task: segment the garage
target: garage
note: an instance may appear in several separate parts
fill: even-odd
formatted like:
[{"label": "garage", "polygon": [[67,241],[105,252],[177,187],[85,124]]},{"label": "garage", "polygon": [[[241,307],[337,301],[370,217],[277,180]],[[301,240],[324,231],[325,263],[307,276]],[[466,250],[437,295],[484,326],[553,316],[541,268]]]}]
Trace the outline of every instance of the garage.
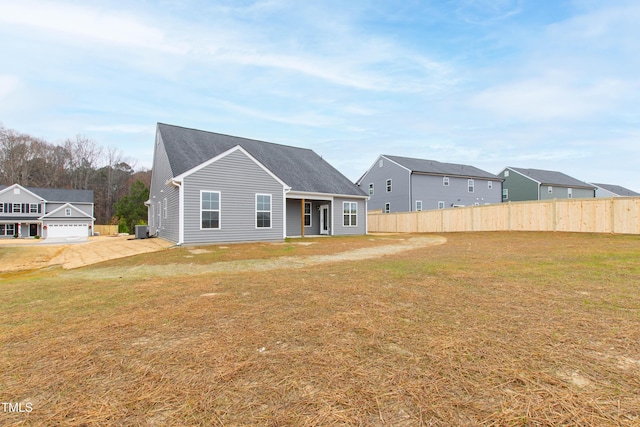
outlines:
[{"label": "garage", "polygon": [[54,238],[69,239],[86,239],[89,234],[88,223],[47,223],[47,238],[50,239]]}]

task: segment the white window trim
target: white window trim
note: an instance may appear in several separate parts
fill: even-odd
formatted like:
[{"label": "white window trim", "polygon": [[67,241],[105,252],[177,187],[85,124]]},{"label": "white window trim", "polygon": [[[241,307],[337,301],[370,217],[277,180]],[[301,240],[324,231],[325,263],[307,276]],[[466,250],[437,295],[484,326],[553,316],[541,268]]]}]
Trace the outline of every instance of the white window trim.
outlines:
[{"label": "white window trim", "polygon": [[[357,220],[358,214],[358,203],[356,202],[343,202],[343,221],[342,223],[343,227],[357,227],[358,219]],[[349,217],[348,225],[344,225],[344,220],[345,215]],[[353,225],[351,222],[352,218],[355,214],[355,222]],[[349,207],[348,213],[345,213],[345,211],[347,204]],[[355,209],[351,208],[355,207]]]},{"label": "white window trim", "polygon": [[[272,215],[273,207],[273,199],[272,194],[262,193],[256,193],[255,198],[255,212],[254,216],[255,224],[255,229],[260,230],[265,230],[273,228],[273,213]],[[258,227],[258,212],[268,212],[270,215],[269,227]],[[269,196],[269,211],[263,210],[258,210],[258,196]]]},{"label": "white window trim", "polygon": [[488,186],[488,189],[493,189],[493,181],[488,180],[490,181],[487,182]]},{"label": "white window trim", "polygon": [[505,170],[504,173],[504,177],[509,177],[509,170]]},{"label": "white window trim", "polygon": [[392,192],[392,179],[387,179],[386,182],[386,192]]},{"label": "white window trim", "polygon": [[474,179],[468,179],[468,192],[470,193],[474,193],[475,191],[475,183]]},{"label": "white window trim", "polygon": [[553,188],[552,186],[548,186],[548,190],[547,188],[548,194],[552,194],[553,192]]},{"label": "white window trim", "polygon": [[30,203],[29,206],[29,213],[38,213],[38,204],[36,203]]},{"label": "white window trim", "polygon": [[369,186],[369,195],[374,195],[374,183],[370,183]]},{"label": "white window trim", "polygon": [[438,201],[438,209],[444,209],[445,207],[445,202],[443,201]]},{"label": "white window trim", "polygon": [[[199,218],[199,227],[201,231],[205,231],[218,230],[222,229],[222,199],[220,191],[210,190],[200,190],[199,203],[200,211]],[[202,214],[204,210],[202,203],[202,193],[218,193],[218,209],[206,209],[207,212],[218,212],[218,228],[202,228]]]},{"label": "white window trim", "polygon": [[65,216],[71,216],[72,214],[71,208],[65,208],[64,212]]},{"label": "white window trim", "polygon": [[383,212],[386,213],[390,213],[390,203],[388,202],[387,201],[384,205],[384,207]]},{"label": "white window trim", "polygon": [[[311,202],[305,202],[304,205],[305,212],[304,213],[305,225],[303,226],[308,227],[312,227],[313,225],[313,210],[312,212],[313,206]],[[306,219],[307,215],[309,218],[309,225],[306,225]],[[306,208],[307,204],[309,207],[309,214],[306,213]]]},{"label": "white window trim", "polygon": [[508,200],[509,198],[509,189],[507,188],[503,188],[502,199],[504,200]]},{"label": "white window trim", "polygon": [[[423,209],[423,204],[422,200],[416,200],[416,211],[422,211]],[[418,206],[419,203],[419,208]]]},{"label": "white window trim", "polygon": [[450,184],[450,178],[446,176],[444,177],[443,178],[443,186],[449,186]]},{"label": "white window trim", "polygon": [[567,192],[569,200],[570,199],[574,198],[572,197],[573,195],[572,188],[568,188],[568,192]]},{"label": "white window trim", "polygon": [[12,213],[21,213],[21,204],[19,203],[13,203],[12,209]]}]

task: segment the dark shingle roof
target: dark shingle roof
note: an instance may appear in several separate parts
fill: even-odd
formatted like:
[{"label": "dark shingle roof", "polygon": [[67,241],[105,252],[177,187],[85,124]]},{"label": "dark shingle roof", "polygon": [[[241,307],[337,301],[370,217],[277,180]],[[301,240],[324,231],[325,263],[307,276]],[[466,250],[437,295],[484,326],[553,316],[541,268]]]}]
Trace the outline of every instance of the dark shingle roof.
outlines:
[{"label": "dark shingle roof", "polygon": [[582,188],[595,189],[594,186],[582,181],[578,180],[563,173],[555,171],[510,167],[508,168],[539,182],[543,185],[549,185],[566,187],[577,188],[575,187]]},{"label": "dark shingle roof", "polygon": [[365,196],[364,192],[312,150],[260,141],[171,125],[158,123],[158,127],[169,161],[173,175],[177,176],[238,145],[244,149],[289,186],[294,191]]},{"label": "dark shingle roof", "polygon": [[500,177],[472,166],[459,164],[443,163],[432,160],[420,159],[403,157],[397,156],[385,155],[383,156],[409,169],[413,172],[451,176],[458,176],[474,178],[482,178],[496,180],[503,180]]},{"label": "dark shingle roof", "polygon": [[[27,190],[39,196],[43,199],[49,202],[59,202],[82,203],[94,203],[94,194],[93,190],[81,190],[63,189],[47,188],[23,187]],[[8,187],[0,184],[0,191]]]},{"label": "dark shingle roof", "polygon": [[635,192],[624,187],[617,185],[606,184],[598,183],[593,183],[593,185],[597,186],[613,193],[620,196],[629,197],[635,197],[640,196],[640,193]]}]

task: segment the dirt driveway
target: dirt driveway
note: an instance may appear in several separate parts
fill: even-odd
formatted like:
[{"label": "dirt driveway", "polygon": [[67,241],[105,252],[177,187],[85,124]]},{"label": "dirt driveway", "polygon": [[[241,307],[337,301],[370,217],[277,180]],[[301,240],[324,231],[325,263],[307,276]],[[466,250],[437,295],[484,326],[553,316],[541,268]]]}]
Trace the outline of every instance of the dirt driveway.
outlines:
[{"label": "dirt driveway", "polygon": [[8,256],[0,256],[0,272],[6,272],[38,269],[58,265],[65,269],[72,269],[104,261],[166,249],[174,244],[160,238],[146,239],[135,239],[131,236],[98,236],[89,238],[86,242],[63,244],[50,244],[45,241],[40,242],[32,240],[8,240],[0,242],[0,255],[4,252],[8,252]]}]

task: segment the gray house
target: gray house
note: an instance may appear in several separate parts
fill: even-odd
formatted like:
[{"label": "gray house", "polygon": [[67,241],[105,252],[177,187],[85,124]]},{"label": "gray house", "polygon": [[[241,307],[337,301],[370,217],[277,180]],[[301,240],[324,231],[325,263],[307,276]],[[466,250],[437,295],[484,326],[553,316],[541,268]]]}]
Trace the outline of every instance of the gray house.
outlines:
[{"label": "gray house", "polygon": [[364,175],[355,183],[370,195],[369,210],[381,210],[386,213],[428,210],[500,203],[502,191],[501,184],[502,178],[472,166],[439,162],[430,160],[385,155],[381,155]]},{"label": "gray house", "polygon": [[226,242],[281,240],[289,236],[366,234],[367,195],[312,150],[231,136],[199,130],[158,123],[155,144],[150,195],[147,202],[149,233],[179,244],[200,244]]},{"label": "gray house", "polygon": [[545,170],[507,167],[498,174],[504,179],[503,186],[503,201],[513,201],[544,200],[568,198],[593,198],[595,195],[595,187],[592,185],[569,176],[560,172]]},{"label": "gray house", "polygon": [[15,237],[24,238],[36,236],[52,240],[66,241],[71,240],[83,240],[92,235],[95,218],[93,217],[94,207],[92,190],[75,190],[23,187],[18,184],[14,184],[10,186],[0,186],[0,238],[8,238]]},{"label": "gray house", "polygon": [[620,197],[640,197],[640,193],[635,192],[622,186],[616,185],[597,183],[590,183],[596,187],[595,193],[595,197],[599,198]]}]

